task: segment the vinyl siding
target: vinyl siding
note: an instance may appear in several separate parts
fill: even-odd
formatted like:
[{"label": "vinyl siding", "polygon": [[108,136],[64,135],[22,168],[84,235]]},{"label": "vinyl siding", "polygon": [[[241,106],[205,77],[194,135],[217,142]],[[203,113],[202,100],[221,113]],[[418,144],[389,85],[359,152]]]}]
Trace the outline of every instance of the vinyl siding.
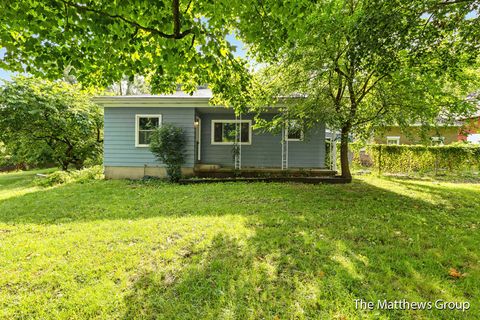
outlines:
[{"label": "vinyl siding", "polygon": [[[281,139],[281,133],[273,134],[269,132],[261,132],[255,129],[252,134],[252,145],[241,145],[243,167],[281,167],[282,152]],[[325,156],[325,126],[321,124],[305,133],[304,141],[292,141],[288,142],[289,148],[289,168],[323,168]],[[208,114],[200,114],[202,121],[202,125],[201,163],[210,164],[219,164],[223,166],[233,166],[232,145],[212,145],[211,140],[212,120],[226,120],[235,118],[232,113],[212,113]],[[245,115],[242,119],[248,120],[253,118]]]},{"label": "vinyl siding", "polygon": [[179,108],[171,107],[166,108],[158,107],[147,107],[143,108],[133,107],[105,107],[104,112],[104,166],[130,166],[134,167],[153,166],[164,166],[154,156],[150,151],[148,147],[135,147],[135,117],[137,114],[146,115],[151,114],[153,115],[162,114],[162,124],[170,123],[183,129],[186,136],[186,145],[185,150],[186,160],[185,167],[193,167],[194,163],[194,119],[195,109],[183,107]]}]

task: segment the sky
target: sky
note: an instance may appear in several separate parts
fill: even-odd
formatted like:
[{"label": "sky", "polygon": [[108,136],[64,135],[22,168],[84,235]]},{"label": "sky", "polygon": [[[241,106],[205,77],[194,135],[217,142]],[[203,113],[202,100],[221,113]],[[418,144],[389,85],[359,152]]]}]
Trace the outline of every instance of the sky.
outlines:
[{"label": "sky", "polygon": [[[0,70],[0,79],[6,80],[10,80],[12,73],[8,71],[1,69]],[[4,48],[0,48],[0,58],[2,58],[5,53],[5,49]]]}]

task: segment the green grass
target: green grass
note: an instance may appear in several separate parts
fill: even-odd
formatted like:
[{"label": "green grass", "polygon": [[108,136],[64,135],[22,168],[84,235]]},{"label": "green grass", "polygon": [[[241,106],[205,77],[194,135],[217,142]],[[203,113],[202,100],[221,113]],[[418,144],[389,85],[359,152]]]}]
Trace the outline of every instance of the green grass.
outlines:
[{"label": "green grass", "polygon": [[[184,319],[480,319],[480,185],[361,176],[349,185],[316,185],[261,183],[231,183],[181,186],[155,182],[97,181],[81,184],[73,183],[50,188],[34,186],[32,173],[0,174],[0,318],[76,319],[97,318],[129,319],[133,318]],[[409,311],[355,310],[354,298],[374,301],[378,299],[418,301],[470,301],[471,309],[467,311]],[[455,279],[448,274],[451,267],[464,275]]]}]

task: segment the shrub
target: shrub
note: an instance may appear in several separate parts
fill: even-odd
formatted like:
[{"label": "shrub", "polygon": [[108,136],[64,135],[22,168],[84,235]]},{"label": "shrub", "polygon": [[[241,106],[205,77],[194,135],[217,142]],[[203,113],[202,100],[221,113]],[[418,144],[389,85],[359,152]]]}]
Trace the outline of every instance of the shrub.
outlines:
[{"label": "shrub", "polygon": [[150,143],[150,149],[157,159],[165,164],[170,181],[177,182],[181,177],[181,168],[185,161],[184,151],[185,143],[185,137],[182,129],[168,124],[157,129],[152,135]]},{"label": "shrub", "polygon": [[50,174],[45,177],[38,178],[34,181],[38,185],[47,187],[48,186],[70,183],[74,182],[79,183],[83,183],[94,180],[98,180],[103,179],[103,170],[102,166],[92,166],[94,167],[86,168],[81,170],[69,171],[56,171]]}]

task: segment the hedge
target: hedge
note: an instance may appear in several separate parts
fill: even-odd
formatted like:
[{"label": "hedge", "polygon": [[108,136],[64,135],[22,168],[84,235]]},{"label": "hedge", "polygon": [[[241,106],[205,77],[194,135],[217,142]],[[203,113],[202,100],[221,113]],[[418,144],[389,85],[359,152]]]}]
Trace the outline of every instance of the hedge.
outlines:
[{"label": "hedge", "polygon": [[380,172],[398,173],[425,172],[432,172],[447,171],[451,172],[462,171],[480,171],[480,146],[476,145],[459,144],[440,146],[406,145],[389,145],[375,144],[365,146],[361,149],[354,145],[350,150],[354,153],[352,165],[368,166],[372,167]]}]

